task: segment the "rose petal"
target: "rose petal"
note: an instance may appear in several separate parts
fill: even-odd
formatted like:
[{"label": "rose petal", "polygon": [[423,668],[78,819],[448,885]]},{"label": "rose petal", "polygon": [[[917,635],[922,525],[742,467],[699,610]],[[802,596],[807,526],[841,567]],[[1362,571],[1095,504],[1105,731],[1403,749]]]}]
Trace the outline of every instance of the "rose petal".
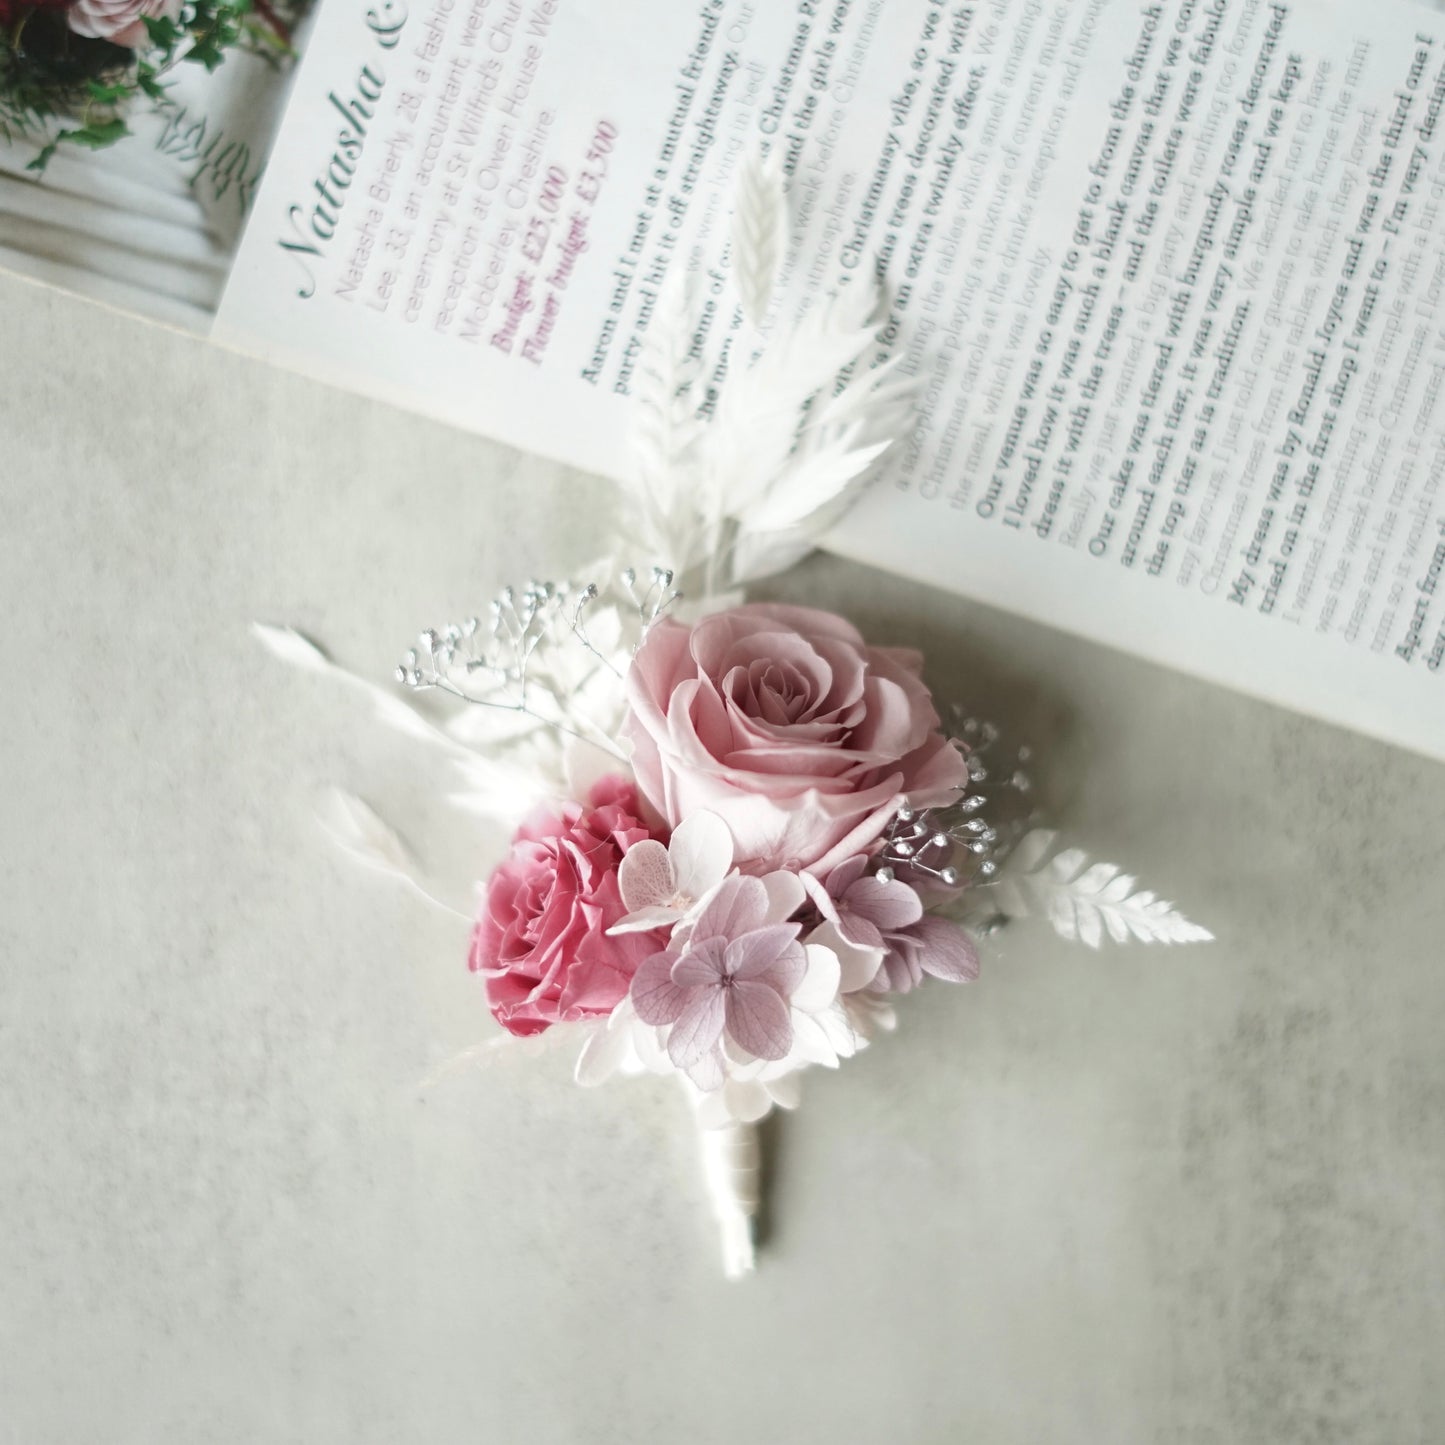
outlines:
[{"label": "rose petal", "polygon": [[903,759],[901,765],[907,772],[909,779],[907,792],[911,804],[916,807],[941,807],[955,801],[966,778],[967,765],[963,755],[953,741],[935,733],[916,750]]},{"label": "rose petal", "polygon": [[787,1007],[779,993],[768,984],[737,978],[725,992],[725,1014],[727,1030],[741,1045],[758,1058],[774,1060],[786,1057],[792,1042],[792,1026]]},{"label": "rose petal", "polygon": [[608,1014],[621,997],[625,997],[630,987],[630,977],[606,960],[589,956],[584,959],[575,959],[572,966],[561,975],[558,999],[559,1016],[566,1020]]}]

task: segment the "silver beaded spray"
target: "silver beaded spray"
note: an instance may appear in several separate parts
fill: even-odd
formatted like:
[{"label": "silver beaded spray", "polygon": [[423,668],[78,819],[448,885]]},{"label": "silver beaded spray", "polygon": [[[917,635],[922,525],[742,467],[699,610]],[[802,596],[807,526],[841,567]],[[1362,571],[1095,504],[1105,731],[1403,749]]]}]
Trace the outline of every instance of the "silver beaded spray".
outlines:
[{"label": "silver beaded spray", "polygon": [[[396,669],[396,680],[415,691],[438,690],[471,704],[527,716],[574,737],[583,737],[616,753],[611,728],[591,712],[599,680],[619,684],[630,658],[652,627],[680,598],[671,570],[654,567],[643,579],[630,567],[606,584],[534,581],[521,588],[505,587],[491,603],[485,615],[423,631]],[[595,629],[606,612],[609,636],[599,644]],[[605,689],[616,700],[622,696],[619,686]]]},{"label": "silver beaded spray", "polygon": [[682,594],[673,588],[673,572],[653,567],[648,583],[640,587],[637,571],[629,567],[619,574],[616,587],[600,588],[597,583],[529,582],[522,589],[506,586],[490,604],[485,627],[479,617],[421,632],[417,646],[409,650],[396,670],[397,681],[416,690],[439,689],[469,702],[528,711],[528,687],[545,653],[575,644],[594,659],[595,665],[618,674],[617,659],[597,648],[588,635],[588,616],[600,606],[616,606],[633,635],[624,639],[623,656],[634,652],[653,624],[677,602]]},{"label": "silver beaded spray", "polygon": [[878,876],[888,882],[896,877],[911,883],[930,883],[950,890],[993,879],[1006,855],[1027,828],[1031,811],[1028,801],[1032,786],[1026,767],[1032,755],[1027,747],[1019,747],[1010,755],[1001,750],[999,729],[991,722],[965,716],[957,706],[951,709],[951,732],[965,759],[966,777],[954,802],[931,808],[901,807],[885,832],[878,856]]}]

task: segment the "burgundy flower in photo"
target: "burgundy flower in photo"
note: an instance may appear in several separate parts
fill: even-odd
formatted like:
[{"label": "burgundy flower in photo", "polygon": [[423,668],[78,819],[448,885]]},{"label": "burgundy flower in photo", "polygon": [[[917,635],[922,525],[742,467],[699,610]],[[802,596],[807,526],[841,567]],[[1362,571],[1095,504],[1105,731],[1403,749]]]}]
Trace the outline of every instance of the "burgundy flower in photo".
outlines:
[{"label": "burgundy flower in photo", "polygon": [[73,0],[68,15],[69,26],[77,35],[104,40],[123,48],[142,49],[150,42],[144,19],[180,18],[183,0]]}]

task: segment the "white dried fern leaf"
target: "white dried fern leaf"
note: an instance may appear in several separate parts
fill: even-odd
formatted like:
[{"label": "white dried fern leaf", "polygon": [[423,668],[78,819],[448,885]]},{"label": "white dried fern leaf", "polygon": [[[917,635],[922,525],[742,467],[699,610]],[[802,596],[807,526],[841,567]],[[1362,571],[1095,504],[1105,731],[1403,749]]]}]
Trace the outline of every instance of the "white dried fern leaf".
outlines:
[{"label": "white dried fern leaf", "polygon": [[745,317],[755,327],[763,327],[781,262],[788,229],[788,212],[782,166],[782,151],[776,147],[768,157],[753,150],[740,165],[731,231],[733,276]]},{"label": "white dried fern leaf", "polygon": [[1181,915],[1172,903],[1147,890],[1136,890],[1136,879],[1110,863],[1090,863],[1083,849],[1062,849],[1050,858],[1057,836],[1052,830],[1033,830],[1016,846],[1000,879],[987,886],[1000,912],[1008,918],[1042,914],[1062,937],[1098,949],[1106,933],[1116,942],[1183,943],[1210,941],[1214,935]]}]

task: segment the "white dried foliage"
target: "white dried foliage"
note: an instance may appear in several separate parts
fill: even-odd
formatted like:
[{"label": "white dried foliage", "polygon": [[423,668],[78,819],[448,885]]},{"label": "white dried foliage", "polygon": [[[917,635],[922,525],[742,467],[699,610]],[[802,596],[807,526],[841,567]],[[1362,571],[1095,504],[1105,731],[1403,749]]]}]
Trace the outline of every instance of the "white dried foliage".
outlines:
[{"label": "white dried foliage", "polygon": [[628,490],[636,515],[637,538],[656,560],[672,567],[696,545],[697,525],[692,504],[697,485],[698,448],[705,429],[699,413],[703,398],[698,385],[702,365],[693,348],[697,313],[694,287],[689,277],[673,277],[663,286],[634,372],[630,434],[631,454],[634,460],[634,485]]},{"label": "white dried foliage", "polygon": [[463,745],[419,713],[400,696],[376,685],[336,663],[315,643],[295,629],[289,626],[252,622],[251,632],[272,655],[299,669],[334,677],[363,692],[369,700],[378,719],[403,734],[454,753],[465,750]]},{"label": "white dried foliage", "polygon": [[562,1022],[536,1034],[489,1033],[485,1038],[440,1061],[430,1073],[420,1081],[419,1088],[428,1090],[462,1073],[550,1055],[569,1055],[581,1042],[584,1046],[603,1026],[605,1019]]},{"label": "white dried foliage", "polygon": [[[908,425],[914,384],[896,375],[896,361],[883,361],[879,347],[880,290],[872,279],[843,286],[830,297],[816,298],[792,326],[774,325],[757,348],[744,336],[735,337],[724,379],[714,396],[704,391],[703,309],[696,288],[681,281],[668,282],[648,328],[634,383],[632,445],[634,472],[624,485],[630,513],[623,525],[676,571],[685,592],[705,597],[782,570],[803,556],[850,505],[877,462]],[[732,277],[745,315],[758,328],[777,307],[774,288],[789,227],[779,156],[754,156],[740,167],[732,231]]]},{"label": "white dried foliage", "polygon": [[288,626],[254,622],[250,626],[253,634],[274,656],[301,669],[321,673],[329,672],[334,665],[320,647],[295,629]]},{"label": "white dried foliage", "polygon": [[763,327],[786,246],[788,214],[781,148],[775,148],[769,156],[753,149],[738,167],[737,198],[732,221],[732,273],[745,318],[755,327]]},{"label": "white dried foliage", "polygon": [[730,513],[746,520],[752,506],[788,484],[785,474],[799,453],[815,450],[818,427],[811,422],[810,407],[828,414],[827,438],[839,433],[849,421],[865,416],[874,388],[888,373],[865,371],[868,381],[852,388],[848,405],[833,405],[849,394],[847,385],[831,396],[843,373],[876,344],[877,285],[859,282],[815,303],[792,328],[776,332],[752,364],[731,366],[719,395],[709,434],[709,469],[727,491]]},{"label": "white dried foliage", "polygon": [[557,776],[566,739],[625,761],[619,734],[625,711],[624,677],[643,636],[679,600],[671,572],[655,568],[648,578],[626,568],[617,576],[587,583],[530,581],[524,588],[504,588],[485,614],[422,631],[397,670],[397,680],[416,691],[436,690],[470,705],[473,716],[455,725],[452,745],[465,749],[464,771],[489,777],[501,759],[526,769],[534,763],[548,780]]},{"label": "white dried foliage", "polygon": [[1058,837],[1055,831],[1039,829],[1028,833],[1015,848],[999,879],[980,888],[1004,917],[1044,916],[1064,939],[1099,948],[1106,933],[1114,942],[1186,943],[1211,941],[1213,934],[1182,916],[1172,903],[1147,890],[1136,890],[1137,879],[1109,863],[1090,863],[1083,849],[1071,848],[1053,852]]},{"label": "white dried foliage", "polygon": [[416,881],[416,863],[410,851],[397,832],[360,798],[339,789],[333,789],[326,796],[317,812],[318,821],[333,842],[353,859],[380,871],[412,882]]}]

